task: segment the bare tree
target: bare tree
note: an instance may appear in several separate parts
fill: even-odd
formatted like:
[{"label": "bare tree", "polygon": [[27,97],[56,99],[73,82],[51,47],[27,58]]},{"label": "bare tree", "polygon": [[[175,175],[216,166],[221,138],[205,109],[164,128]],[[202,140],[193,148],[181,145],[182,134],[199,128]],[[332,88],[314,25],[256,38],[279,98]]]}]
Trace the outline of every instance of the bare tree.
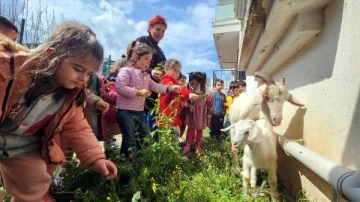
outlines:
[{"label": "bare tree", "polygon": [[[25,6],[25,0],[11,0],[11,2],[10,3],[6,3],[2,0],[0,0],[0,15],[6,16],[12,22],[16,24],[21,23],[21,19],[19,19],[19,17],[23,11]],[[23,3],[20,3],[20,1],[23,1]],[[10,2],[8,1],[4,0],[7,2]]]},{"label": "bare tree", "polygon": [[0,0],[0,15],[4,15],[20,29],[23,18],[25,22],[23,37],[23,44],[27,44],[28,46],[32,48],[43,42],[47,38],[48,38],[51,31],[56,22],[54,10],[50,11],[49,10],[47,5],[43,6],[41,0],[38,1],[38,7],[34,8],[29,6],[29,0],[11,0],[11,3],[4,3],[3,0]]}]

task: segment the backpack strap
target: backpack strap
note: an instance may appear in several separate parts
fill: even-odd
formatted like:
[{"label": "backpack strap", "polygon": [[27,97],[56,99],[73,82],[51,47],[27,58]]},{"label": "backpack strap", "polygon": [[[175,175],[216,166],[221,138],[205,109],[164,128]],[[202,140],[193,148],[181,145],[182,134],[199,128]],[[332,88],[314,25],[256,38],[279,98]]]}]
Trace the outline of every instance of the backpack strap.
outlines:
[{"label": "backpack strap", "polygon": [[[2,120],[4,115],[5,115],[4,113],[6,106],[7,101],[9,96],[10,90],[12,86],[14,78],[15,69],[14,64],[15,66],[14,56],[11,56],[10,59],[10,71],[11,73],[9,82],[6,88],[5,94],[2,106],[1,105],[2,113],[0,119],[0,121]],[[0,122],[0,123],[0,130],[2,126],[2,122]]]}]

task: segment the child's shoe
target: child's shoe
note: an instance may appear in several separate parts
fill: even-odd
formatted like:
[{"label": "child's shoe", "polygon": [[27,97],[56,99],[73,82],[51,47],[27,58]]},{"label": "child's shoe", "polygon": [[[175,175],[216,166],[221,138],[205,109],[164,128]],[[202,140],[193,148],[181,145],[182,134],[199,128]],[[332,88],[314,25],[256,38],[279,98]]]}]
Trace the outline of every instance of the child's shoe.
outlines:
[{"label": "child's shoe", "polygon": [[185,145],[183,149],[184,152],[189,152],[190,150],[190,145]]}]

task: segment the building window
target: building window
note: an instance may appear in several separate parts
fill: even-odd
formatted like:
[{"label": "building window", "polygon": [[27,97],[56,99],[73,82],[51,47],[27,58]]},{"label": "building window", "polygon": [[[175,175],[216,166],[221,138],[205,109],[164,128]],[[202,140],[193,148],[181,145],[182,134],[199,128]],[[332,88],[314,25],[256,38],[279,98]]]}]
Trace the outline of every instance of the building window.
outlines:
[{"label": "building window", "polygon": [[241,80],[246,80],[246,72],[244,71],[239,71],[238,74],[238,79]]}]

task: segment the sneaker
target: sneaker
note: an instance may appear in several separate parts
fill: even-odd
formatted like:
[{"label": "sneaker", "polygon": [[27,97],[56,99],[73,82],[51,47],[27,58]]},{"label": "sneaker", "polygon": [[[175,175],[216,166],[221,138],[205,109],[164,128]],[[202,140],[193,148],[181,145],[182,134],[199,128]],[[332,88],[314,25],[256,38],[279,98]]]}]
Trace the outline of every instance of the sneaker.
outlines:
[{"label": "sneaker", "polygon": [[65,172],[66,172],[66,168],[62,167],[60,167],[55,176],[53,180],[56,187],[57,186],[61,186],[62,184],[63,177],[62,177]]},{"label": "sneaker", "polygon": [[118,145],[115,138],[112,138],[112,139],[104,141],[104,146],[105,150],[112,148],[116,148],[120,145]]},{"label": "sneaker", "polygon": [[180,136],[178,140],[179,144],[180,144],[185,142],[186,141],[182,138]]},{"label": "sneaker", "polygon": [[190,150],[190,145],[185,145],[183,149],[184,152],[189,152]]},{"label": "sneaker", "polygon": [[130,161],[134,160],[135,158],[135,149],[133,148],[129,148],[127,152],[127,156]]}]

